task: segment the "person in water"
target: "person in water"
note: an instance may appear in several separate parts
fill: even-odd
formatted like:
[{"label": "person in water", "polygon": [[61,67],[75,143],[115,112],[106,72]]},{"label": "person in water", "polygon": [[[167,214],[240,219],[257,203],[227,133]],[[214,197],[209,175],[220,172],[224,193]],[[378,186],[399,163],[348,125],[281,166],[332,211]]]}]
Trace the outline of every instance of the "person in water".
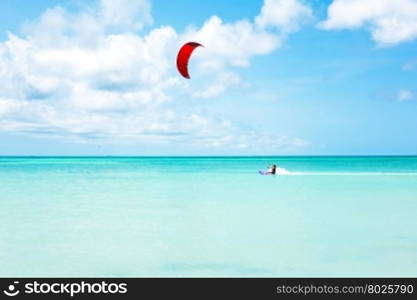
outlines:
[{"label": "person in water", "polygon": [[277,168],[275,164],[274,164],[268,169],[267,173],[272,174],[276,174],[276,168]]}]

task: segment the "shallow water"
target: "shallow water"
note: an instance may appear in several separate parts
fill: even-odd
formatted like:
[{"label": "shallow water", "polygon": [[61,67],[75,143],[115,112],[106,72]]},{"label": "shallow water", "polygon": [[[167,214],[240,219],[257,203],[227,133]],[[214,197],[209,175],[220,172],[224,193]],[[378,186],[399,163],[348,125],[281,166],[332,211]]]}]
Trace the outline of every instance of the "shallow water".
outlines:
[{"label": "shallow water", "polygon": [[[287,277],[324,276],[417,276],[417,157],[151,157],[62,158],[58,157],[36,158],[2,157],[0,161],[0,276],[16,277],[25,276],[144,276],[148,277],[221,276],[282,276]],[[279,164],[282,175],[262,176],[257,172],[273,163]]]}]

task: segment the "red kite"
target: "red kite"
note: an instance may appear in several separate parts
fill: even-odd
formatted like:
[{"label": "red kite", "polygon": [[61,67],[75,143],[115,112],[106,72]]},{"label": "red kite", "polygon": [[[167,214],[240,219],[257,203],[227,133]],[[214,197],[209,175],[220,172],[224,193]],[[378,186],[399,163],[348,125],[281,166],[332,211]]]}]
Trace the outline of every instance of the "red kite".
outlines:
[{"label": "red kite", "polygon": [[195,49],[196,48],[203,45],[196,42],[189,42],[185,44],[184,44],[179,51],[177,57],[177,68],[180,74],[184,77],[190,80],[190,76],[188,72],[188,63],[191,55]]}]

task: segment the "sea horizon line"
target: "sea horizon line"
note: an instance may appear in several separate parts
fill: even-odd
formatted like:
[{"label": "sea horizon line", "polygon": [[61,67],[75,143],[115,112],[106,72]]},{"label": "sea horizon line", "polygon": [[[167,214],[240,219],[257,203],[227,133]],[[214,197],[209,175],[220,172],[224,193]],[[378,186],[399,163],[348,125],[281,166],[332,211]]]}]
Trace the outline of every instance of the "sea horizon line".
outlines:
[{"label": "sea horizon line", "polygon": [[345,154],[324,154],[322,155],[0,155],[0,158],[267,158],[271,157],[294,158],[305,158],[312,157],[310,158],[318,157],[316,158],[323,157],[417,157],[417,154],[354,154],[356,155],[349,154],[343,155]]}]

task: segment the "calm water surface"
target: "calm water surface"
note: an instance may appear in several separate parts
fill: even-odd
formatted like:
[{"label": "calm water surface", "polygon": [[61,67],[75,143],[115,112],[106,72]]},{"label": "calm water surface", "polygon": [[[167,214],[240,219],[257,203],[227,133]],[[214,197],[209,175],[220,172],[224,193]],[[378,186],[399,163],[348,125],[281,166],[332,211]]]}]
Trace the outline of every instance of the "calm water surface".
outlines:
[{"label": "calm water surface", "polygon": [[[147,276],[181,277],[186,276],[283,276],[287,277],[324,276],[417,276],[417,157],[228,157],[76,158],[47,157],[41,158],[0,157],[0,276],[14,277],[21,276]],[[280,176],[261,176],[257,172],[273,163],[280,165]]]}]

